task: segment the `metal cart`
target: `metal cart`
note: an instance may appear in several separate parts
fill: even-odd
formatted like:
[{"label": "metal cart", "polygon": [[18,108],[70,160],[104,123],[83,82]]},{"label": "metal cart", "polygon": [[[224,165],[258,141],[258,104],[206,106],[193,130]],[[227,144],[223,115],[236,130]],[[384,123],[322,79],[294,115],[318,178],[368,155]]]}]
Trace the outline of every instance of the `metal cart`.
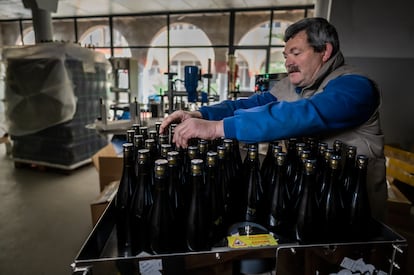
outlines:
[{"label": "metal cart", "polygon": [[376,230],[367,240],[354,242],[323,243],[304,245],[293,242],[279,240],[279,245],[255,248],[241,248],[217,247],[208,251],[154,255],[139,255],[131,257],[118,257],[115,228],[115,213],[114,204],[111,202],[80,250],[72,265],[73,274],[93,275],[136,274],[240,274],[240,267],[244,264],[269,264],[272,268],[267,274],[336,274],[362,274],[404,274],[400,267],[406,259],[407,241],[383,223],[378,223]]}]

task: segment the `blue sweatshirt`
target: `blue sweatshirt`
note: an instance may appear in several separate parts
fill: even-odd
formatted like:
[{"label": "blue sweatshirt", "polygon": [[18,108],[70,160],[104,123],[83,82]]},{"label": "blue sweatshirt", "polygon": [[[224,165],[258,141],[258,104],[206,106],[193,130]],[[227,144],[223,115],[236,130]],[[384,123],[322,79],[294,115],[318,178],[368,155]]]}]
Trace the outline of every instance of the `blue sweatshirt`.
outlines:
[{"label": "blue sweatshirt", "polygon": [[308,98],[302,98],[294,102],[280,101],[269,92],[253,95],[247,99],[229,100],[210,106],[204,106],[199,110],[204,118],[210,120],[223,120],[225,137],[238,139],[243,142],[263,142],[301,136],[308,136],[323,132],[354,127],[368,120],[378,106],[379,100],[372,83],[368,78],[358,75],[343,75],[332,80],[326,85],[323,91]]}]

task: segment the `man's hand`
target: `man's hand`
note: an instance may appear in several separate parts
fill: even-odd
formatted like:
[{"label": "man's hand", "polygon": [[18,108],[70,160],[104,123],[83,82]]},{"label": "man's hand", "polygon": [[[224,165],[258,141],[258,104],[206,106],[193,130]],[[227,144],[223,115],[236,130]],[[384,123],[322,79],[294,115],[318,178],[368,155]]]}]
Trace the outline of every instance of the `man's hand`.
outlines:
[{"label": "man's hand", "polygon": [[202,116],[200,112],[196,111],[191,112],[187,111],[179,110],[174,112],[165,118],[160,126],[159,134],[164,134],[166,130],[171,123],[179,123],[184,121],[190,118],[202,118]]},{"label": "man's hand", "polygon": [[202,119],[194,118],[188,118],[176,126],[174,133],[173,142],[177,145],[175,146],[186,148],[188,145],[188,140],[192,138],[199,138],[208,140],[212,140],[224,136],[224,132],[223,121],[210,121]]}]

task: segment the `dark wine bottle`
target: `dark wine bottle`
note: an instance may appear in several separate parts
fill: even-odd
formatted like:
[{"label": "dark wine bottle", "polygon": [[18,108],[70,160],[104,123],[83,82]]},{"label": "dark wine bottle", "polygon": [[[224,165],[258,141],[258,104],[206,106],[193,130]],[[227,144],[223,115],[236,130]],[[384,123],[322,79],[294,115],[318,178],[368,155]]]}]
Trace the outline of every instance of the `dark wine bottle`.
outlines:
[{"label": "dark wine bottle", "polygon": [[158,138],[157,140],[158,134],[154,128],[153,130],[149,130],[148,133],[148,138],[150,139],[154,139],[154,140],[157,145],[158,141]]},{"label": "dark wine bottle", "polygon": [[280,142],[276,141],[272,141],[268,143],[268,146],[265,157],[264,158],[260,168],[262,177],[264,182],[265,182],[269,179],[270,175],[271,174],[274,167],[274,155],[273,150],[274,146],[278,146]]},{"label": "dark wine bottle", "polygon": [[[168,193],[173,207],[176,224],[183,228],[185,224],[186,220],[185,218],[187,213],[187,206],[185,202],[182,185],[181,160],[177,151],[171,151],[167,153],[168,167],[168,177],[169,181],[168,186]],[[184,242],[185,231],[184,230],[176,230],[176,236],[174,239],[175,244],[174,246],[179,253],[185,251]]]},{"label": "dark wine bottle", "polygon": [[[155,141],[156,140],[147,138],[147,139],[144,140],[144,148],[149,150],[149,161],[150,165],[151,181],[151,188],[153,195],[154,193],[154,185],[155,185],[154,181],[155,177],[154,174],[154,170],[155,160],[158,158],[157,155],[158,154],[157,150]],[[146,127],[141,127],[141,130],[145,130],[146,132]]]},{"label": "dark wine bottle", "polygon": [[115,197],[116,221],[116,228],[118,247],[118,251],[119,255],[124,256],[129,256],[131,253],[131,243],[130,224],[129,213],[132,194],[133,186],[136,185],[136,181],[134,165],[133,160],[133,143],[123,143],[123,169],[117,193]]},{"label": "dark wine bottle", "polygon": [[136,123],[134,123],[133,125],[132,123],[131,129],[133,129],[135,133],[135,135],[139,135],[140,133],[140,124]]},{"label": "dark wine bottle", "polygon": [[229,166],[230,171],[232,180],[233,182],[236,181],[239,175],[240,167],[239,161],[236,153],[234,152],[239,149],[234,147],[234,143],[232,139],[223,139],[223,144],[226,149],[226,156],[227,162]]},{"label": "dark wine bottle", "polygon": [[155,130],[158,134],[162,123],[162,121],[157,121],[154,123],[155,129]]},{"label": "dark wine bottle", "polygon": [[[144,141],[142,135],[138,134],[135,134],[134,137],[134,143],[133,141],[134,149],[134,162],[135,175],[138,176],[138,152],[140,149],[144,149]],[[135,191],[134,189],[133,193]]]},{"label": "dark wine bottle", "polygon": [[199,139],[198,142],[198,146],[197,144],[198,150],[198,158],[202,159],[205,163],[206,162],[206,158],[208,150],[208,141],[203,139]]},{"label": "dark wine bottle", "polygon": [[278,236],[289,238],[292,234],[293,225],[290,221],[290,216],[291,211],[290,206],[290,201],[289,194],[287,190],[286,157],[286,152],[278,152],[274,159],[274,163],[277,171],[273,172],[271,178],[272,184],[274,187],[272,191],[270,202],[270,210],[268,222],[268,227],[269,231]]},{"label": "dark wine bottle", "polygon": [[304,163],[304,167],[302,180],[303,182],[302,184],[304,188],[300,199],[298,207],[298,211],[295,228],[295,233],[297,241],[301,243],[310,243],[314,242],[318,240],[318,221],[315,217],[317,213],[318,209],[317,203],[314,190],[316,176],[315,173],[315,168],[316,160],[307,159]]},{"label": "dark wine bottle", "polygon": [[149,243],[150,251],[154,254],[162,254],[174,252],[174,239],[176,235],[174,228],[177,228],[174,219],[173,210],[167,188],[167,167],[168,161],[164,159],[157,159],[154,164],[154,179],[155,187],[154,202],[150,211],[149,224]]},{"label": "dark wine bottle", "polygon": [[134,137],[134,142],[133,142],[135,150],[137,151],[141,149],[144,149],[145,145],[144,147],[144,140],[142,135],[140,134],[135,134]]},{"label": "dark wine bottle", "polygon": [[350,206],[350,215],[349,222],[352,236],[358,236],[362,238],[367,237],[372,220],[371,211],[367,189],[366,183],[368,162],[368,158],[364,155],[358,155],[356,158],[356,168],[355,187],[352,193],[351,201]]},{"label": "dark wine bottle", "polygon": [[206,155],[205,185],[206,207],[207,213],[207,217],[209,220],[209,238],[210,246],[213,246],[221,240],[225,236],[224,219],[224,207],[222,191],[218,181],[218,153],[210,151]]},{"label": "dark wine bottle", "polygon": [[171,123],[173,124],[170,124],[168,132],[168,139],[170,144],[172,145],[174,151],[175,150],[177,149],[174,143],[173,144],[173,139],[175,128],[178,125],[175,123]]},{"label": "dark wine bottle", "polygon": [[[164,145],[168,145],[171,149],[172,151],[172,146],[169,142],[168,139],[168,135],[164,134],[158,134],[157,139],[157,149],[160,157],[162,154],[162,149]],[[162,158],[164,158],[163,156]]]},{"label": "dark wine bottle", "polygon": [[139,149],[137,160],[138,165],[137,182],[137,186],[132,196],[130,213],[131,227],[131,247],[133,255],[136,255],[143,251],[148,251],[148,241],[149,233],[148,229],[149,213],[153,203],[153,197],[151,191],[151,178],[149,159],[149,149]]},{"label": "dark wine bottle", "polygon": [[349,206],[351,203],[351,199],[353,194],[355,190],[355,170],[356,156],[357,148],[354,146],[347,146],[345,154],[345,157],[344,168],[341,175],[342,188],[342,192],[343,199],[345,206]]},{"label": "dark wine bottle", "polygon": [[218,163],[218,179],[217,179],[219,186],[221,189],[222,199],[224,207],[224,221],[226,227],[234,222],[239,221],[242,216],[242,212],[240,208],[241,206],[240,199],[232,202],[231,198],[236,199],[238,198],[236,196],[230,197],[230,188],[231,172],[230,172],[226,157],[227,151],[224,145],[217,145]]},{"label": "dark wine bottle", "polygon": [[160,156],[158,157],[165,159],[169,158],[168,157],[168,152],[172,151],[172,146],[169,144],[161,144],[160,152]]},{"label": "dark wine bottle", "polygon": [[333,144],[333,146],[334,154],[341,157],[342,160],[343,158],[343,151],[344,153],[343,149],[345,145],[342,141],[338,140],[335,140]]},{"label": "dark wine bottle", "polygon": [[316,197],[317,195],[319,206],[321,203],[322,198],[326,196],[326,193],[328,189],[331,174],[330,171],[330,160],[334,153],[333,148],[326,148],[325,152],[324,153],[324,163],[322,169],[321,174],[318,180],[317,187],[317,191]]},{"label": "dark wine bottle", "polygon": [[126,132],[126,143],[133,143],[134,141],[135,130],[131,129],[128,129]]},{"label": "dark wine bottle", "polygon": [[266,203],[265,198],[260,171],[260,164],[258,152],[257,148],[249,148],[248,153],[246,166],[248,170],[248,174],[243,185],[245,188],[245,199],[243,207],[244,215],[244,221],[257,223],[262,225],[262,226],[266,224]]},{"label": "dark wine bottle", "polygon": [[305,169],[304,165],[307,159],[310,159],[310,156],[311,152],[304,147],[298,151],[298,163],[296,169],[296,175],[293,183],[293,187],[290,194],[291,197],[296,209],[298,199],[300,198],[303,187],[302,182],[303,184],[302,178],[304,175],[304,169]]},{"label": "dark wine bottle", "polygon": [[[324,142],[319,142],[316,154],[316,162],[317,160],[316,167],[316,180],[319,184],[321,181],[321,180],[325,166],[326,166],[325,157],[325,152],[328,147],[328,143]],[[316,191],[320,190],[319,185],[318,183],[315,189]]]},{"label": "dark wine bottle", "polygon": [[242,168],[242,160],[240,152],[240,145],[238,140],[236,139],[232,139],[233,147],[233,160],[235,161],[236,165],[236,170],[238,174]]},{"label": "dark wine bottle", "polygon": [[[274,142],[271,146],[272,148],[271,153],[272,151],[272,155],[271,160],[273,162],[266,165],[270,166],[266,169],[265,173],[263,169],[261,169],[262,180],[264,191],[266,202],[266,208],[270,211],[272,203],[273,192],[278,178],[277,174],[279,170],[278,166],[277,159],[279,153],[282,152],[282,147],[278,145]],[[285,153],[284,160],[284,164],[286,161],[286,155]],[[261,168],[266,164],[264,163],[263,162]],[[283,180],[287,180],[286,178]]]},{"label": "dark wine bottle", "polygon": [[146,126],[141,126],[140,129],[140,133],[143,137],[144,141],[149,138],[148,131],[148,127]]},{"label": "dark wine bottle", "polygon": [[344,235],[345,228],[346,222],[344,204],[342,199],[341,190],[340,173],[341,157],[337,155],[333,155],[330,160],[329,171],[328,169],[329,176],[329,180],[326,191],[323,195],[319,206],[321,210],[322,218],[321,224],[322,224],[324,228],[324,235],[328,241],[337,241],[341,239]]},{"label": "dark wine bottle", "polygon": [[200,251],[209,249],[209,243],[208,239],[209,235],[209,228],[208,224],[209,220],[206,213],[207,213],[206,204],[204,193],[204,181],[203,168],[204,164],[202,159],[198,159],[191,160],[190,179],[192,189],[187,222],[186,225],[186,246],[189,251]]},{"label": "dark wine bottle", "polygon": [[191,177],[191,161],[194,159],[198,159],[198,147],[196,146],[188,146],[183,152],[184,156],[183,157],[183,175],[184,177],[182,178],[183,182],[182,186],[183,190],[183,192],[186,204],[188,207],[191,197],[191,189],[192,189],[190,177]]}]

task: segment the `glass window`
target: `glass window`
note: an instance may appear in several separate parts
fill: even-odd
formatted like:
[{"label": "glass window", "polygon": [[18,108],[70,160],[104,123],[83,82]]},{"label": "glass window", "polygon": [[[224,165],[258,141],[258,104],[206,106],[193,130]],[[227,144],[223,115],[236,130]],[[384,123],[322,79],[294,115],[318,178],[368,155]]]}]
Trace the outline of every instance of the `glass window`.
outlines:
[{"label": "glass window", "polygon": [[76,41],[74,20],[72,19],[56,19],[54,20],[53,21],[53,39],[59,41],[71,42],[75,42]]},{"label": "glass window", "polygon": [[23,31],[22,30],[23,36],[23,42],[20,38],[16,41],[16,45],[34,45],[35,43],[35,35],[32,23],[32,21],[26,20],[24,21],[22,21],[22,25]]},{"label": "glass window", "polygon": [[1,32],[0,37],[2,40],[2,42],[0,42],[3,46],[15,46],[19,42],[21,43],[22,39],[20,35],[20,27],[18,22],[14,22],[1,22],[0,29]]},{"label": "glass window", "polygon": [[269,36],[270,32],[269,28],[270,18],[270,11],[255,11],[253,12],[240,12],[236,13],[235,18],[235,35],[234,40],[236,45],[269,45]]},{"label": "glass window", "polygon": [[269,73],[284,73],[286,72],[285,63],[285,59],[282,52],[283,52],[283,48],[272,48],[271,51],[269,67]]},{"label": "glass window", "polygon": [[196,45],[199,46],[222,45],[228,45],[229,23],[229,13],[200,13],[196,14],[186,14],[170,15],[170,46]]},{"label": "glass window", "polygon": [[77,20],[78,33],[79,37],[79,42],[83,45],[87,45],[97,47],[110,47],[111,45],[109,29],[109,18],[82,18]]},{"label": "glass window", "polygon": [[237,82],[239,86],[240,91],[254,91],[255,79],[255,75],[265,73],[266,57],[266,50],[236,50],[235,53],[236,59],[236,63],[238,66],[238,78]]},{"label": "glass window", "polygon": [[150,99],[157,95],[162,94],[168,90],[168,76],[164,73],[168,73],[167,49],[159,48],[151,48],[147,49],[132,49],[132,55],[138,59],[140,64],[139,68],[140,72],[138,81],[139,83],[139,91],[143,91],[138,93],[139,100],[145,104],[149,102]]},{"label": "glass window", "polygon": [[280,10],[274,11],[273,16],[272,28],[271,41],[271,45],[284,45],[283,36],[284,38],[284,33],[287,27],[291,24],[305,17],[305,10],[301,9],[299,10]]},{"label": "glass window", "polygon": [[157,16],[133,16],[113,17],[113,28],[123,39],[119,39],[114,33],[114,47],[125,46],[129,46],[133,47],[140,46],[150,46],[155,44],[158,46],[167,46],[167,35],[161,36],[156,34],[160,33],[165,32],[167,28],[167,16],[163,15]]}]

